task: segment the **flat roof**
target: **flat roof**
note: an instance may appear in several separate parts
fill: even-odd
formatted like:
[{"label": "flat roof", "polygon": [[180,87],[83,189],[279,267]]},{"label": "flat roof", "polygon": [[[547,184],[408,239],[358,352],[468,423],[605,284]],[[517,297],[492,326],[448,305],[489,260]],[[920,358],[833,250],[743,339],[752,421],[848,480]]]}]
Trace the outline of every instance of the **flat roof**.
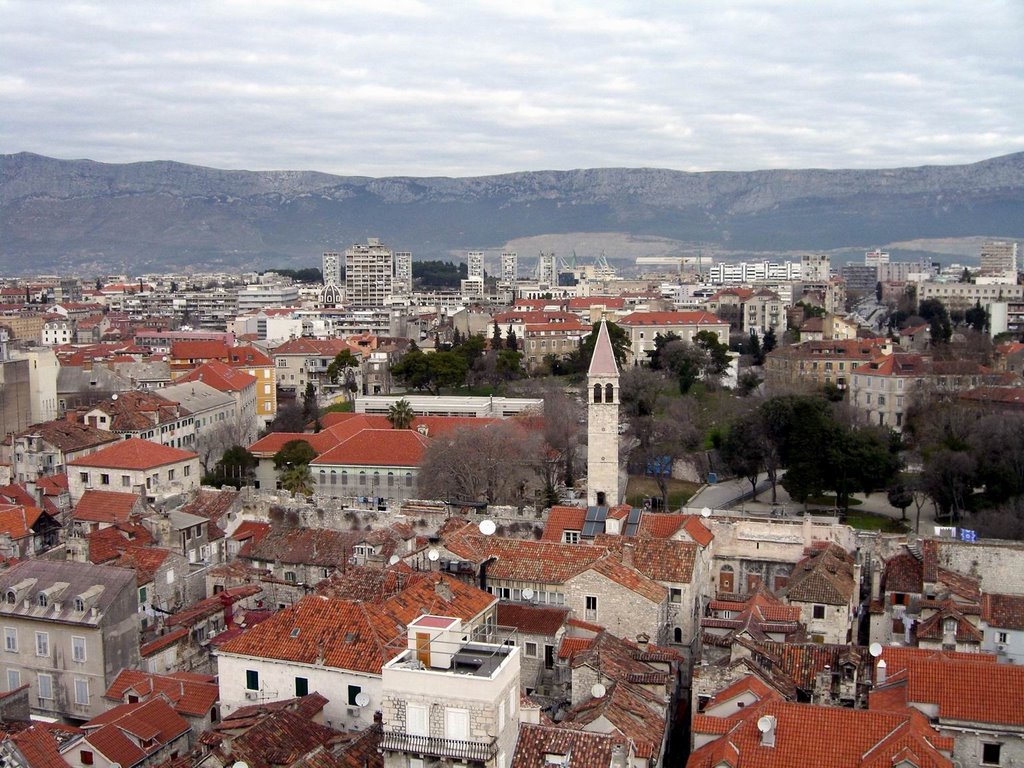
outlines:
[{"label": "flat roof", "polygon": [[447,628],[455,624],[458,620],[454,618],[429,615],[424,615],[411,622],[410,626],[415,626],[435,628]]}]

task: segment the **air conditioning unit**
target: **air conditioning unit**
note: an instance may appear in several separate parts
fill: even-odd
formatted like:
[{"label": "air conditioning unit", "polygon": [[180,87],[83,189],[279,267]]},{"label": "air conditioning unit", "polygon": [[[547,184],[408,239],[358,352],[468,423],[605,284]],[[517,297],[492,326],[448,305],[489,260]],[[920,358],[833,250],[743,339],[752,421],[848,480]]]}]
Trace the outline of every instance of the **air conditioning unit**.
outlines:
[{"label": "air conditioning unit", "polygon": [[360,714],[360,708],[356,707],[350,707],[346,710],[349,717],[358,718]]},{"label": "air conditioning unit", "polygon": [[245,691],[245,700],[255,701],[257,698],[257,691]]}]

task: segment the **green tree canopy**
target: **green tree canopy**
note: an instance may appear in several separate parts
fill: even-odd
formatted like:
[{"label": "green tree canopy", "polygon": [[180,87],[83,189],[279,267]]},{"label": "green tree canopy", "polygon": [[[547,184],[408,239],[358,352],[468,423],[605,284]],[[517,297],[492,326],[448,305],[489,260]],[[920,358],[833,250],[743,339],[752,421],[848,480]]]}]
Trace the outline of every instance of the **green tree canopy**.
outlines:
[{"label": "green tree canopy", "polygon": [[273,458],[275,468],[279,470],[286,466],[307,465],[319,455],[306,440],[296,439],[286,442]]},{"label": "green tree canopy", "polygon": [[411,425],[416,415],[407,399],[402,398],[389,406],[387,418],[393,429],[408,429]]}]

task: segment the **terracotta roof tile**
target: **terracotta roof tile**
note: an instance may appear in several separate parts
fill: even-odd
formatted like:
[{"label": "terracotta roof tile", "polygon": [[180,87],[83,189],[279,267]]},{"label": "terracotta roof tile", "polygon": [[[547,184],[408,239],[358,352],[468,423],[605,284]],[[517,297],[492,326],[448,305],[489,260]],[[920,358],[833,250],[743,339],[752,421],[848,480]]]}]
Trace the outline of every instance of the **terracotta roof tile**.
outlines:
[{"label": "terracotta roof tile", "polygon": [[794,566],[784,593],[786,598],[790,601],[844,605],[851,600],[857,587],[852,560],[848,554],[836,545],[820,549],[813,550]]},{"label": "terracotta roof tile", "polygon": [[66,419],[60,419],[30,426],[18,434],[18,436],[30,436],[37,435],[64,452],[74,452],[110,443],[122,439],[117,434],[79,422],[73,422]]},{"label": "terracotta roof tile", "polygon": [[136,470],[144,470],[194,459],[198,456],[193,452],[162,445],[138,438],[129,438],[77,460],[70,462],[70,466]]},{"label": "terracotta roof tile", "polygon": [[716,325],[725,323],[711,312],[701,311],[659,311],[657,312],[634,312],[617,321],[619,325],[630,326],[648,326],[692,324],[701,325]]},{"label": "terracotta roof tile", "polygon": [[364,429],[314,459],[311,463],[311,467],[338,465],[360,465],[376,467],[419,467],[428,439],[414,430],[374,429]]},{"label": "terracotta roof tile", "polygon": [[206,681],[199,676],[193,676],[186,673],[171,675],[163,675],[124,668],[115,678],[104,694],[105,698],[120,702],[129,694],[138,696],[141,701],[145,701],[154,696],[163,694],[170,701],[175,711],[184,716],[202,717],[208,713],[215,704],[219,696],[219,690],[216,683]]},{"label": "terracotta roof tile", "polygon": [[73,515],[74,519],[85,522],[106,523],[112,524],[127,523],[132,515],[144,509],[144,503],[143,498],[135,494],[96,490],[86,490],[83,494],[75,508]]},{"label": "terracotta roof tile", "polygon": [[1024,630],[1024,596],[1003,594],[985,594],[982,599],[982,620],[991,627],[999,629]]},{"label": "terracotta roof tile", "polygon": [[538,606],[503,602],[498,604],[497,611],[497,621],[500,626],[507,626],[516,627],[522,634],[538,635],[549,637],[554,637],[564,624],[569,614],[569,609],[543,606]]},{"label": "terracotta roof tile", "polygon": [[[1024,668],[1014,665],[983,663],[941,658],[934,660],[911,661],[907,667],[907,701],[912,704],[931,704],[937,706],[940,720],[1019,726],[1024,725]],[[987,695],[978,695],[978,691],[984,691]]]},{"label": "terracotta roof tile", "polygon": [[240,392],[256,384],[256,378],[244,371],[230,366],[218,360],[212,360],[199,366],[176,380],[176,383],[201,382],[222,392]]},{"label": "terracotta roof tile", "polygon": [[525,724],[520,727],[519,734],[510,768],[550,768],[549,755],[558,755],[565,758],[559,764],[565,768],[609,768],[614,764],[612,759],[617,747],[627,753],[629,744],[624,737],[559,727]]}]

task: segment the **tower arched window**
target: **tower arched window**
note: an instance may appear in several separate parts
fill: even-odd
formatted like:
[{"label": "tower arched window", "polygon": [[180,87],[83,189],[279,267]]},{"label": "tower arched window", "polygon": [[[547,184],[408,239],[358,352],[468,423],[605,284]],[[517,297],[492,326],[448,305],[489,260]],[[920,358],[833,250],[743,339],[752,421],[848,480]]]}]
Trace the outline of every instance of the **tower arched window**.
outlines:
[{"label": "tower arched window", "polygon": [[594,403],[602,403],[602,388],[600,384],[594,384]]},{"label": "tower arched window", "polygon": [[679,627],[674,627],[674,643],[682,643],[682,629]]},{"label": "tower arched window", "polygon": [[612,384],[608,383],[605,387],[605,402],[610,403],[614,403],[614,388]]}]

